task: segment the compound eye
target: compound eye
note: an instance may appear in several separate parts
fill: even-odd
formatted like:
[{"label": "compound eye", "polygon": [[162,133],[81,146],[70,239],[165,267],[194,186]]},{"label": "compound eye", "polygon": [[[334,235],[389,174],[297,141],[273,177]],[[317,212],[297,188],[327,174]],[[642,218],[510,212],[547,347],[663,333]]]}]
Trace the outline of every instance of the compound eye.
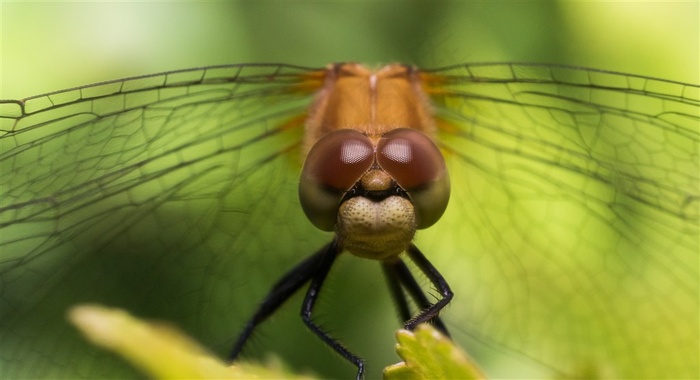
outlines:
[{"label": "compound eye", "polygon": [[301,205],[306,215],[315,226],[324,231],[332,231],[335,226],[338,208],[344,193],[351,189],[364,173],[370,168],[374,161],[374,149],[370,139],[358,131],[347,129],[341,129],[326,134],[316,142],[309,152],[304,163],[299,184],[299,194]]},{"label": "compound eye", "polygon": [[436,145],[428,136],[418,130],[403,128],[399,128],[391,131],[382,136],[377,145],[377,162],[408,194],[416,211],[417,227],[422,229],[431,226],[441,217],[448,203],[450,190],[449,178],[446,168],[444,158]]}]

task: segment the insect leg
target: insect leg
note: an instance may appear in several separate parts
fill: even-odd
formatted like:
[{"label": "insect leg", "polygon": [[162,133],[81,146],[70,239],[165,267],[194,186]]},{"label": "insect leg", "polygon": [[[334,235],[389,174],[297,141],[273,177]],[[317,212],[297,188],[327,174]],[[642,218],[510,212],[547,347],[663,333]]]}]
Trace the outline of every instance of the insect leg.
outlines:
[{"label": "insect leg", "polygon": [[[403,322],[407,323],[411,320],[411,316],[408,307],[405,296],[400,286],[407,290],[413,299],[417,306],[424,310],[426,310],[433,306],[424,293],[405,263],[399,259],[391,261],[385,261],[382,265],[392,290],[392,294],[399,308]],[[444,324],[437,313],[431,321],[438,330],[448,337],[450,336]],[[393,289],[397,287],[398,290]]]},{"label": "insect leg", "polygon": [[411,244],[407,251],[408,256],[415,262],[418,267],[428,278],[443,297],[434,304],[428,303],[428,307],[425,308],[412,318],[405,322],[405,328],[408,330],[414,330],[417,325],[433,319],[437,317],[441,309],[445,307],[450,302],[453,297],[453,293],[446,281],[433,265],[428,261],[415,245]]},{"label": "insect leg", "polygon": [[272,288],[266,296],[251,319],[247,323],[239,336],[228,357],[231,362],[240,354],[245,343],[255,329],[255,327],[266,319],[273,313],[304,284],[310,280],[317,271],[327,252],[335,243],[330,243],[297,265],[283,276]]},{"label": "insect leg", "polygon": [[356,377],[359,380],[363,378],[364,370],[364,361],[359,357],[352,353],[333,337],[332,337],[312,320],[312,314],[314,306],[324,281],[331,267],[341,250],[335,239],[330,245],[326,247],[318,269],[314,274],[302,305],[301,316],[307,327],[344,358],[354,364],[358,369]]},{"label": "insect leg", "polygon": [[410,311],[404,291],[403,292],[401,281],[399,280],[398,269],[394,266],[401,265],[396,262],[403,264],[399,259],[397,262],[391,261],[386,261],[382,262],[382,268],[390,290],[392,298],[394,301],[397,308],[402,323],[410,319],[411,317]]}]

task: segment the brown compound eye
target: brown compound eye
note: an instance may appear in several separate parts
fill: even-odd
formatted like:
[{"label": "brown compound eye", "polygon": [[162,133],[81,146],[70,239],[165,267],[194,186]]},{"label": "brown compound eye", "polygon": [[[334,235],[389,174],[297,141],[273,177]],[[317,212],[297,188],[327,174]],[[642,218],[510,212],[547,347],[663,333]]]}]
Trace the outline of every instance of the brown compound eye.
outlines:
[{"label": "brown compound eye", "polygon": [[445,210],[449,199],[450,189],[449,177],[446,168],[444,158],[435,143],[426,135],[418,130],[403,128],[399,128],[391,131],[382,136],[377,145],[377,162],[408,194],[416,212],[417,228],[427,228],[436,222],[441,217]]},{"label": "brown compound eye", "polygon": [[315,226],[324,231],[332,231],[335,225],[339,205],[344,193],[350,189],[371,166],[374,161],[374,149],[370,139],[358,131],[347,129],[341,129],[326,134],[316,142],[307,155],[302,171],[299,186],[299,196],[302,208],[309,219]]}]

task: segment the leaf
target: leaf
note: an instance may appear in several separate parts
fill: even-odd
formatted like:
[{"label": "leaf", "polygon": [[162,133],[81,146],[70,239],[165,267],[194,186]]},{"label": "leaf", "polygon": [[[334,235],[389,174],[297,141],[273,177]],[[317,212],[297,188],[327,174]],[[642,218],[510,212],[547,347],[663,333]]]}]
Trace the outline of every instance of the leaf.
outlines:
[{"label": "leaf", "polygon": [[385,368],[384,373],[384,379],[389,380],[418,379],[484,379],[485,377],[467,354],[458,347],[449,339],[426,323],[417,327],[415,331],[399,330],[396,335],[398,343],[395,350],[404,361]]},{"label": "leaf", "polygon": [[[68,314],[69,319],[84,335],[93,344],[114,352],[153,378],[226,379],[263,378],[312,379],[293,374],[280,368],[268,368],[248,363],[239,363],[234,366],[228,366],[174,327],[166,323],[142,321],[123,310],[96,305],[82,305],[71,308]],[[409,379],[435,379],[439,378],[460,379],[483,379],[481,372],[467,355],[450,340],[429,325],[420,325],[415,332],[399,330],[396,335],[398,342],[396,349],[403,362],[384,368],[384,378],[388,380]]]},{"label": "leaf", "polygon": [[68,319],[94,344],[114,352],[154,378],[224,379],[263,378],[291,378],[295,379],[308,378],[292,374],[279,368],[265,368],[257,365],[242,363],[232,366],[228,366],[175,328],[164,323],[142,321],[122,310],[95,305],[80,305],[69,310]]}]

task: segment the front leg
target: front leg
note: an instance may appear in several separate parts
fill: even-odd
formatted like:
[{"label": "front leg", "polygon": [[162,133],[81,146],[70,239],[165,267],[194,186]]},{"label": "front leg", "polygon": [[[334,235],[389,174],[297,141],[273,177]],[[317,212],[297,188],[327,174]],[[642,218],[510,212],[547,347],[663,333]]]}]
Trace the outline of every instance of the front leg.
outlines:
[{"label": "front leg", "polygon": [[453,297],[453,293],[444,278],[437,270],[418,249],[415,245],[411,244],[407,251],[408,256],[414,261],[419,268],[428,278],[443,297],[443,298],[425,308],[412,318],[405,322],[405,329],[413,331],[417,325],[437,318],[440,311],[450,302]]},{"label": "front leg", "polygon": [[324,281],[331,267],[341,250],[335,239],[327,248],[320,263],[318,269],[314,275],[302,305],[301,316],[307,327],[324,341],[328,345],[345,359],[353,363],[358,368],[356,379],[361,380],[364,374],[364,360],[352,353],[338,341],[326,332],[312,320],[312,312]]}]

